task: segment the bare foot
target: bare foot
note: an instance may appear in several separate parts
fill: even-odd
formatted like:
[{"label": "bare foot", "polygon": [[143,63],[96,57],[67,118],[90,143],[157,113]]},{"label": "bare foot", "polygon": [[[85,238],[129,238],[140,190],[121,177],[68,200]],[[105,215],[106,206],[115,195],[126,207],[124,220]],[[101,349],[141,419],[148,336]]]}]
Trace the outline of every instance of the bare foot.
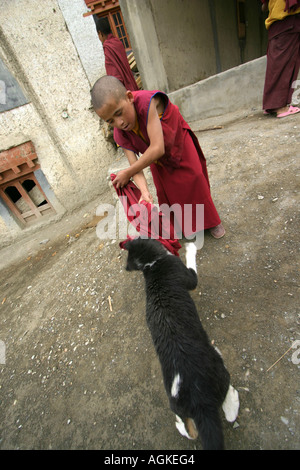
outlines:
[{"label": "bare foot", "polygon": [[220,238],[222,238],[225,234],[225,230],[222,224],[220,224],[215,227],[209,229],[212,236],[217,239]]},{"label": "bare foot", "polygon": [[276,109],[272,110],[278,114],[284,113],[288,111],[289,109],[289,105],[286,105],[286,106]]}]

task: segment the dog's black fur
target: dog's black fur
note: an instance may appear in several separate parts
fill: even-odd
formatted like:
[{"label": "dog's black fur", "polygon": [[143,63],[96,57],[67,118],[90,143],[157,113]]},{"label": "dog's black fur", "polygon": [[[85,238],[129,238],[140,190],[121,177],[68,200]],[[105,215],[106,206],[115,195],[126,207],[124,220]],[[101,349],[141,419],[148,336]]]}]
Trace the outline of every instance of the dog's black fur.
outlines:
[{"label": "dog's black fur", "polygon": [[[165,248],[156,240],[137,238],[126,243],[125,248],[128,252],[127,271],[138,270],[143,271],[146,285],[147,304],[146,309],[146,318],[161,365],[166,390],[172,411],[186,423],[188,418],[193,420],[200,435],[204,449],[224,449],[223,434],[219,409],[224,401],[230,384],[230,377],[219,354],[211,344],[207,335],[202,326],[194,303],[188,291],[196,288],[197,282],[197,275],[193,269],[187,268],[180,258],[169,254]],[[176,374],[180,376],[178,396],[172,396],[172,387]]]}]

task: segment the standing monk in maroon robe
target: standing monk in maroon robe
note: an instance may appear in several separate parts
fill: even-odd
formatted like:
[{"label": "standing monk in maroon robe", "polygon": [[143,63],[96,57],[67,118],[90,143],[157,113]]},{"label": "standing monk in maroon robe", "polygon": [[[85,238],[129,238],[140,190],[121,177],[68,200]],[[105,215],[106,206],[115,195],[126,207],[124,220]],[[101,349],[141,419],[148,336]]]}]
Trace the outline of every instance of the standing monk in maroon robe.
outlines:
[{"label": "standing monk in maroon robe", "polygon": [[[128,168],[119,172],[113,182],[118,189],[124,187],[132,176],[141,192],[141,198],[147,202],[153,202],[143,173],[143,169],[150,166],[157,193],[159,205],[166,205],[170,207],[175,204],[179,204],[182,210],[182,216],[188,204],[191,211],[187,220],[176,221],[181,224],[181,233],[188,238],[193,234],[204,229],[210,229],[211,234],[216,238],[220,238],[224,235],[225,231],[211,197],[210,188],[205,159],[197,139],[179,112],[178,107],[172,104],[166,94],[159,91],[127,91],[121,83],[113,77],[105,76],[96,81],[91,93],[93,106],[97,114],[114,128],[114,136],[116,143],[123,148],[130,164]],[[204,222],[197,217],[197,205],[204,204]],[[139,153],[143,154],[138,158]]]},{"label": "standing monk in maroon robe", "polygon": [[111,75],[117,78],[122,82],[126,89],[132,91],[139,89],[135,80],[128,61],[125,49],[121,40],[113,36],[109,23],[108,18],[102,18],[94,17],[99,38],[102,41],[105,58],[105,66],[107,75]]},{"label": "standing monk in maroon robe", "polygon": [[265,24],[268,31],[267,65],[263,98],[263,109],[268,113],[274,113],[279,117],[283,117],[300,112],[300,108],[291,105],[293,90],[292,85],[297,79],[300,66],[300,0],[262,0],[262,11],[269,11]]}]

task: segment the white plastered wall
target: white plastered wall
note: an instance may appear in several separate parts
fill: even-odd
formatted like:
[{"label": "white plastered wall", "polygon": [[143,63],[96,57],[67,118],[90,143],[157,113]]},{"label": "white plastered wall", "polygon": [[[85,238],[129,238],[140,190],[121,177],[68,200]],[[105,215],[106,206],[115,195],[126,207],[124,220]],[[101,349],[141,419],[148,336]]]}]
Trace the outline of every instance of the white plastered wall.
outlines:
[{"label": "white plastered wall", "polygon": [[[105,72],[102,45],[98,38],[92,17],[83,18],[82,13],[87,10],[83,0],[50,0],[43,2],[36,0],[1,1],[0,57],[20,85],[29,103],[17,108],[0,113],[0,150],[4,150],[30,140],[34,143],[42,170],[55,196],[54,204],[57,212],[72,211],[107,190],[107,168],[115,158],[115,148],[104,139],[99,119],[91,108],[90,89],[94,81]],[[7,237],[17,236],[21,230],[17,224],[10,224],[0,218],[0,230],[1,242]]]}]

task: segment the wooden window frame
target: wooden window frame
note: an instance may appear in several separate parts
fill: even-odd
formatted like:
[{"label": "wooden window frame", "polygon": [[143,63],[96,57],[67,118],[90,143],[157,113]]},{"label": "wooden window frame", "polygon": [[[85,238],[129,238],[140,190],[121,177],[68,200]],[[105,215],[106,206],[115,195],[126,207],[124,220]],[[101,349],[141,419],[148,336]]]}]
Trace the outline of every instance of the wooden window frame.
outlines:
[{"label": "wooden window frame", "polygon": [[[100,18],[107,17],[109,21],[109,22],[113,35],[121,40],[127,53],[128,51],[129,53],[132,49],[128,33],[125,24],[123,16],[120,8],[116,8],[112,9],[102,14],[100,14],[96,15]],[[119,37],[113,16],[116,13],[120,13],[123,29],[124,27],[125,34],[126,40],[127,38],[128,47],[125,47],[124,42],[122,41],[122,37]]]},{"label": "wooden window frame", "polygon": [[[132,49],[129,36],[126,27],[125,23],[120,6],[118,0],[85,0],[86,6],[92,10],[83,14],[84,18],[91,15],[95,15],[99,17],[99,18],[106,17],[108,18],[109,22],[113,35],[121,40],[124,46],[126,53],[131,52]],[[122,23],[125,33],[126,39],[129,47],[125,47],[124,43],[118,34],[117,29],[113,17],[114,13],[119,13],[121,17]]]},{"label": "wooden window frame", "polygon": [[[19,145],[0,152],[0,197],[14,216],[24,225],[30,220],[40,219],[45,211],[50,208],[50,212],[55,213],[55,209],[46,196],[34,173],[36,170],[40,169],[40,165],[37,160],[38,158],[32,141],[28,141]],[[46,203],[38,207],[27,191],[23,186],[24,180],[31,180],[37,188]],[[9,187],[15,187],[29,208],[25,212],[21,212],[17,206],[5,191]]]},{"label": "wooden window frame", "polygon": [[[56,213],[52,205],[49,201],[35,176],[33,172],[24,176],[6,183],[0,186],[0,196],[6,204],[10,210],[17,218],[22,224],[26,224],[28,219],[34,216],[34,220],[39,219],[43,216],[43,212],[50,209],[51,213]],[[29,180],[33,181],[35,185],[38,189],[46,202],[43,205],[39,206],[36,205],[22,184],[25,180]],[[9,187],[15,187],[19,192],[21,196],[28,205],[28,211],[21,212],[17,206],[10,198],[5,191]]]}]

